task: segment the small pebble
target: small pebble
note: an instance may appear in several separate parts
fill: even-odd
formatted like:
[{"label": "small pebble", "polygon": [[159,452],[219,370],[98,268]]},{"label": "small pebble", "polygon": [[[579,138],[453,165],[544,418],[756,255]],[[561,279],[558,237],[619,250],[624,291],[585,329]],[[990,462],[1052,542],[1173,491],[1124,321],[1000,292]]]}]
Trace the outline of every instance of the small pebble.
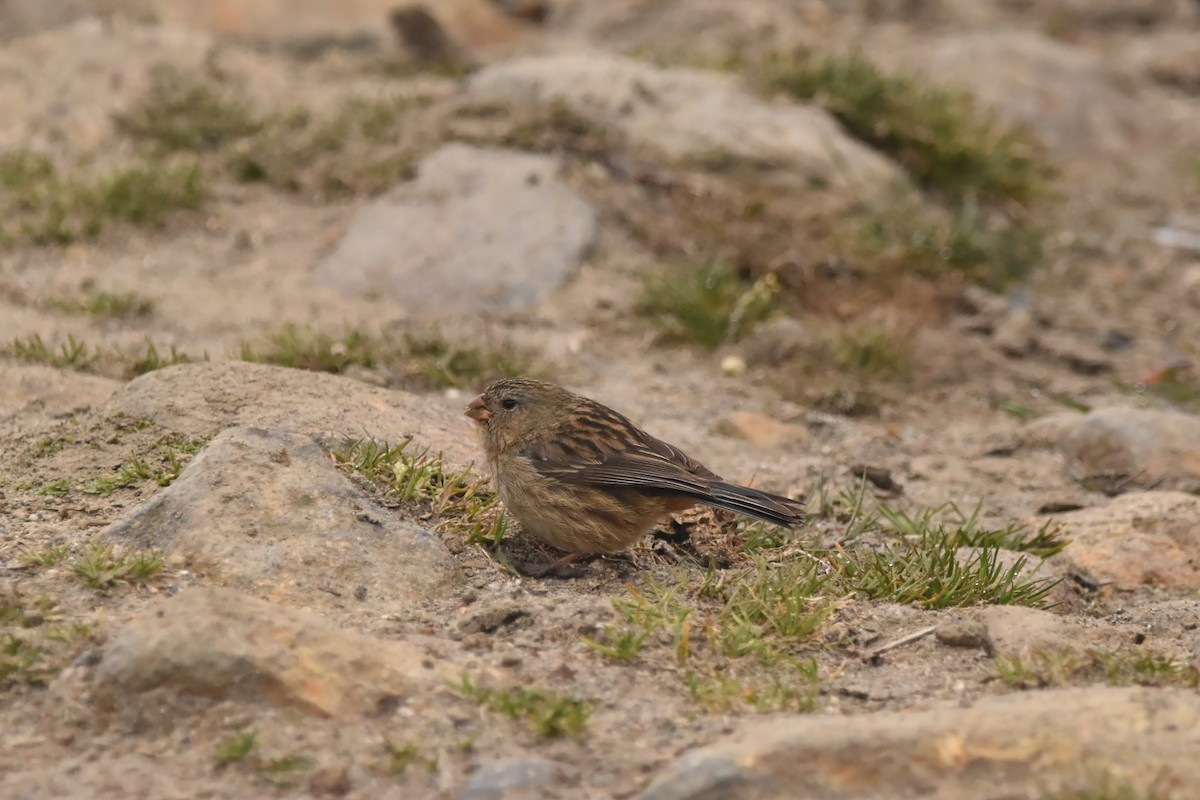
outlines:
[{"label": "small pebble", "polygon": [[736,355],[729,355],[722,358],[720,365],[722,370],[726,375],[733,376],[743,375],[746,371],[747,367],[745,360],[741,357]]}]

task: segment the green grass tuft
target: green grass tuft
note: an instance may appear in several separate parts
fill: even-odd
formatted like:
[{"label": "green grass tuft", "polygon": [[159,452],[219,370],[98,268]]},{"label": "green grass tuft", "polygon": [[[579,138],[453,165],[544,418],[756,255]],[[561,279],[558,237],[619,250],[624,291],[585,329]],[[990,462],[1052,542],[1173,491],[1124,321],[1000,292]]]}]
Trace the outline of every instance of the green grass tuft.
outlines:
[{"label": "green grass tuft", "polygon": [[95,291],[93,285],[86,281],[76,296],[51,300],[46,304],[52,308],[69,314],[82,314],[98,318],[117,319],[147,318],[153,314],[155,306],[154,301],[135,292],[119,292]]},{"label": "green grass tuft", "polygon": [[455,344],[437,335],[405,335],[399,343],[383,337],[374,337],[356,328],[334,335],[306,326],[286,324],[269,337],[269,347],[261,348],[248,343],[243,344],[240,353],[241,360],[323,372],[342,373],[353,367],[381,370],[406,385],[423,388],[464,388],[481,386],[497,378],[519,375],[534,376],[542,373],[540,367],[527,361],[514,351],[495,347],[475,348]]},{"label": "green grass tuft", "polygon": [[65,560],[69,553],[69,545],[64,543],[58,544],[48,544],[37,550],[29,548],[23,549],[21,553],[22,561],[25,565],[47,567],[54,566]]},{"label": "green grass tuft", "polygon": [[464,347],[450,342],[438,335],[405,336],[406,350],[413,372],[425,382],[435,387],[465,388],[483,385],[501,377],[520,376],[533,376],[539,372],[538,368],[523,359],[515,353],[505,349]]},{"label": "green grass tuft", "polygon": [[135,377],[156,370],[180,364],[192,363],[195,359],[191,356],[178,350],[172,345],[168,353],[161,353],[153,342],[147,340],[144,351],[127,356],[124,372],[128,377]]},{"label": "green grass tuft", "polygon": [[754,557],[752,563],[732,585],[727,594],[719,629],[723,649],[730,655],[738,657],[755,653],[768,640],[787,643],[805,642],[814,636],[829,615],[830,605],[821,595],[825,582],[820,561],[810,557],[801,557],[781,563],[771,563],[761,557]]},{"label": "green grass tuft", "polygon": [[69,334],[66,342],[55,346],[46,343],[38,333],[27,337],[15,339],[2,353],[18,360],[30,363],[43,364],[57,368],[100,373],[125,378],[135,377],[151,371],[178,364],[193,362],[193,358],[172,346],[167,354],[162,353],[152,341],[147,339],[144,350],[128,353],[91,347]]},{"label": "green grass tuft", "polygon": [[146,95],[131,109],[118,117],[118,125],[129,135],[152,142],[168,151],[195,151],[214,150],[256,133],[263,127],[253,112],[251,104],[244,95],[228,89],[215,79],[198,80],[169,67],[159,67],[153,71],[151,86]]},{"label": "green grass tuft", "polygon": [[836,583],[842,592],[870,599],[882,599],[902,604],[915,604],[928,608],[964,607],[981,604],[1043,606],[1056,581],[1025,576],[1028,559],[1024,554],[1007,567],[1002,563],[999,548],[986,546],[973,548],[960,555],[960,545],[953,531],[940,527],[924,528],[916,537],[902,537],[888,543],[879,549],[831,559]]},{"label": "green grass tuft", "polygon": [[93,541],[72,565],[73,574],[85,585],[98,591],[106,591],[118,585],[148,582],[160,574],[165,564],[163,557],[159,552],[147,550],[125,551],[115,546]]},{"label": "green grass tuft", "polygon": [[159,451],[157,457],[151,460],[135,457],[118,468],[114,474],[97,477],[83,486],[82,491],[87,494],[106,497],[120,490],[135,487],[150,480],[161,487],[169,486],[181,474],[186,458],[194,454],[207,443],[208,439],[204,437],[170,436],[158,441]]},{"label": "green grass tuft", "polygon": [[587,637],[581,637],[581,641],[589,648],[606,657],[619,662],[631,663],[636,661],[641,650],[651,632],[649,629],[621,628],[607,624],[602,627],[602,639],[594,639]]},{"label": "green grass tuft", "polygon": [[645,280],[638,308],[639,312],[657,326],[667,340],[692,343],[711,350],[728,341],[736,340],[770,317],[777,308],[779,288],[774,276],[768,275],[753,283],[745,281],[728,265],[718,260],[685,270],[670,270],[650,276]]},{"label": "green grass tuft", "polygon": [[950,273],[958,274],[970,281],[996,290],[1026,279],[1043,259],[1043,233],[1006,214],[987,210],[972,200],[959,201],[947,212],[922,207],[911,200],[901,199],[885,207],[868,210],[853,216],[851,256],[877,279],[907,275],[934,278]]},{"label": "green grass tuft", "polygon": [[246,730],[236,732],[220,742],[214,755],[214,761],[218,767],[243,761],[257,752],[259,747],[258,733],[253,730]]},{"label": "green grass tuft", "polygon": [[62,610],[47,598],[29,599],[11,587],[8,591],[0,589],[0,692],[21,688],[45,687],[77,653],[79,641],[91,635],[94,625],[86,622],[59,624]]},{"label": "green grass tuft", "polygon": [[42,487],[37,493],[39,496],[58,497],[60,498],[66,496],[70,490],[70,484],[69,480],[65,478],[60,478]]},{"label": "green grass tuft", "polygon": [[902,333],[875,326],[861,327],[845,327],[831,344],[833,362],[840,370],[869,378],[906,379],[913,374],[913,360],[911,338]]},{"label": "green grass tuft", "polygon": [[1049,171],[1032,140],[1020,129],[1002,129],[991,116],[980,114],[967,93],[926,84],[913,76],[885,73],[864,57],[856,56],[813,59],[776,58],[765,69],[767,82],[799,99],[816,103],[838,118],[852,134],[895,158],[924,186],[939,191],[950,199],[1009,200],[1024,203],[1044,194]]},{"label": "green grass tuft", "polygon": [[95,363],[96,356],[85,343],[75,339],[73,335],[69,335],[67,342],[62,344],[56,349],[47,344],[39,334],[33,334],[23,339],[14,339],[8,349],[8,354],[18,360],[30,363],[49,365],[56,368],[87,369]]},{"label": "green grass tuft", "polygon": [[818,667],[813,659],[802,661],[791,661],[776,665],[766,674],[753,676],[739,674],[736,670],[707,672],[687,671],[683,678],[693,700],[709,713],[735,713],[747,707],[760,712],[787,711],[795,713],[812,711],[819,684]]},{"label": "green grass tuft", "polygon": [[506,689],[487,689],[474,685],[469,676],[464,674],[461,682],[455,689],[464,699],[473,700],[490,709],[515,719],[522,719],[538,734],[546,739],[580,735],[585,730],[593,705],[582,699],[532,687],[517,687]]},{"label": "green grass tuft", "polygon": [[321,116],[303,108],[274,113],[263,119],[261,131],[228,151],[225,157],[227,169],[237,181],[263,184],[286,191],[314,195],[321,199],[376,193],[415,176],[415,165],[411,155],[396,146],[404,116],[415,101],[404,98],[382,99],[348,98],[331,114]]},{"label": "green grass tuft", "polygon": [[117,170],[102,178],[90,189],[91,216],[85,223],[85,229],[98,231],[106,220],[125,221],[140,227],[163,228],[169,215],[176,210],[199,210],[205,201],[207,191],[202,184],[200,168],[197,162],[185,162],[170,164],[149,163],[145,165],[134,165]]},{"label": "green grass tuft", "polygon": [[19,685],[30,686],[46,686],[57,670],[45,661],[43,648],[27,637],[19,633],[0,631],[0,691]]},{"label": "green grass tuft", "polygon": [[1066,649],[1058,651],[1036,651],[1026,658],[996,656],[995,665],[999,677],[1006,684],[1017,688],[1026,689],[1101,683],[1113,686],[1180,686],[1194,688],[1200,685],[1200,672],[1194,664],[1185,663],[1168,656],[1139,648],[1118,650],[1094,648],[1085,651]]},{"label": "green grass tuft", "polygon": [[370,368],[377,364],[376,345],[368,335],[357,329],[351,329],[341,336],[334,336],[309,327],[288,323],[269,337],[270,348],[260,352],[247,344],[242,346],[240,357],[245,361],[274,364],[291,368],[334,373],[341,373],[353,365]]},{"label": "green grass tuft", "polygon": [[[942,526],[950,546],[963,547],[988,547],[1026,553],[1039,558],[1047,558],[1062,551],[1071,542],[1058,536],[1060,529],[1051,519],[1035,531],[1025,524],[1015,523],[1000,529],[989,529],[980,525],[981,503],[969,514],[964,514],[953,502],[942,506],[911,514],[885,506],[880,506],[880,513],[891,529],[904,536],[920,536],[925,531]],[[944,525],[937,519],[947,514],[957,518],[958,522]]]},{"label": "green grass tuft", "polygon": [[469,544],[479,543],[495,549],[501,544],[507,531],[507,521],[497,496],[488,487],[487,481],[473,475],[469,467],[457,472],[447,471],[440,456],[410,449],[411,439],[394,445],[369,438],[344,440],[333,448],[332,455],[336,463],[348,470],[382,485],[397,502],[429,511],[439,518],[439,526],[464,535]]},{"label": "green grass tuft", "polygon": [[410,767],[420,766],[429,774],[436,773],[440,761],[436,755],[430,756],[422,755],[417,745],[410,741],[402,745],[398,745],[385,738],[384,747],[388,757],[387,772],[394,775],[404,775]]},{"label": "green grass tuft", "polygon": [[0,155],[0,242],[10,246],[18,244],[63,244],[95,238],[111,223],[121,222],[152,229],[163,227],[171,214],[177,211],[196,211],[204,205],[207,195],[199,164],[193,160],[158,161],[148,160],[136,161],[97,176],[63,176],[48,157],[24,149]]}]

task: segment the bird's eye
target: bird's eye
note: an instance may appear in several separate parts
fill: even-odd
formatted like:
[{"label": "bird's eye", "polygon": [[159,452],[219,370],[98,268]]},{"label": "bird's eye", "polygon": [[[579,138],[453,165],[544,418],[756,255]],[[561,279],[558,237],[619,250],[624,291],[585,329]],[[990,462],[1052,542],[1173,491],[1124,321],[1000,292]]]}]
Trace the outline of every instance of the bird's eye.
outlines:
[{"label": "bird's eye", "polygon": [[506,398],[501,403],[502,407],[506,410],[511,410],[517,406],[517,401],[512,398]]}]

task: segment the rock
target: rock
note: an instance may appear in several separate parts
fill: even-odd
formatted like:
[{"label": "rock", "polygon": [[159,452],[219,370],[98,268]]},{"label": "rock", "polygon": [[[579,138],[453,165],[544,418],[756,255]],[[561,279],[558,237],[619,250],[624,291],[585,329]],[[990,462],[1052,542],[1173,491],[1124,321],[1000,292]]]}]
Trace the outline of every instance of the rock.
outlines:
[{"label": "rock", "polygon": [[341,629],[313,614],[279,606],[230,590],[192,587],[129,623],[116,634],[94,672],[93,696],[99,707],[170,722],[181,704],[202,699],[291,708],[310,715],[347,718],[400,704],[450,679],[451,662],[442,653],[435,658],[422,647],[406,642],[376,639]]},{"label": "rock", "polygon": [[990,655],[1012,660],[1016,659],[1028,664],[1040,654],[1055,655],[1068,651],[1082,656],[1087,649],[1086,632],[1080,625],[1047,611],[1027,607],[1009,606],[990,606],[979,610],[978,617],[985,630],[985,647]]},{"label": "rock", "polygon": [[790,178],[807,185],[814,181],[869,192],[884,191],[900,178],[901,172],[892,162],[845,134],[832,117],[817,108],[787,103],[771,103],[758,98],[733,75],[685,68],[666,68],[601,53],[569,53],[511,59],[480,70],[468,80],[469,92],[480,100],[546,107],[560,103],[596,123],[617,128],[634,143],[656,149],[671,158],[682,160],[712,159],[713,154],[770,165],[780,179]]},{"label": "rock", "polygon": [[975,614],[963,619],[952,619],[938,625],[934,633],[937,641],[950,647],[975,648],[982,648],[987,646],[987,627]]},{"label": "rock", "polygon": [[138,419],[149,419],[166,428],[186,435],[211,437],[232,426],[281,427],[301,433],[351,437],[370,436],[396,444],[411,435],[413,448],[441,452],[448,467],[460,470],[480,457],[474,432],[458,407],[430,397],[378,388],[347,378],[327,374],[238,361],[185,364],[148,373],[123,386],[102,409],[107,416],[122,414]]},{"label": "rock", "polygon": [[744,411],[734,411],[725,415],[714,424],[714,431],[719,434],[746,440],[760,447],[768,447],[806,439],[809,434],[804,427],[780,421],[759,413]]},{"label": "rock", "polygon": [[1086,415],[1082,413],[1072,412],[1047,416],[1036,419],[1024,425],[1013,434],[1006,434],[995,436],[991,442],[993,449],[1011,451],[1009,454],[1025,449],[1055,449],[1058,444]]},{"label": "rock", "polygon": [[903,485],[897,482],[890,469],[882,466],[863,464],[854,464],[849,467],[849,473],[860,482],[866,480],[879,490],[890,493],[899,494],[903,492]]},{"label": "rock", "polygon": [[911,57],[909,64],[935,81],[963,85],[983,106],[995,112],[1003,123],[1024,125],[1046,144],[1067,155],[1127,154],[1149,144],[1152,114],[1137,100],[1119,89],[1106,73],[1103,62],[1081,49],[1034,32],[989,30],[985,32],[950,35]]},{"label": "rock", "polygon": [[1068,415],[1064,426],[1060,418],[1048,418],[1028,427],[1047,428],[1057,434],[1057,446],[1068,461],[1069,470],[1074,478],[1086,482],[1090,479],[1115,480],[1123,487],[1168,488],[1191,492],[1200,491],[1200,417],[1173,410],[1112,407],[1092,411],[1084,416]]},{"label": "rock", "polygon": [[190,462],[176,481],[103,532],[104,539],[136,547],[160,549],[170,556],[182,556],[193,571],[203,572],[211,579],[267,598],[274,602],[337,608],[351,603],[357,585],[367,587],[367,598],[361,601],[381,614],[439,594],[458,574],[446,545],[432,533],[400,519],[364,496],[312,437],[281,430],[234,428],[221,433]]},{"label": "rock", "polygon": [[346,293],[382,293],[395,299],[408,311],[418,313],[435,309],[438,314],[491,312],[502,313],[537,307],[570,273],[586,253],[597,233],[595,211],[559,178],[557,162],[550,157],[448,143],[422,161],[416,181],[361,208],[346,235],[316,269],[317,281]]},{"label": "rock", "polygon": [[1032,308],[1023,305],[1009,313],[997,324],[993,333],[993,341],[1000,350],[1009,357],[1018,358],[1028,355],[1036,348],[1037,342],[1038,323]]},{"label": "rock", "polygon": [[724,796],[768,800],[802,797],[820,800],[839,798],[932,798],[995,797],[999,785],[1006,797],[1044,796],[1048,792],[1082,789],[1093,776],[1087,765],[1102,764],[1129,777],[1138,792],[1157,780],[1157,786],[1190,786],[1200,779],[1200,762],[1190,756],[1200,745],[1200,695],[1188,689],[1097,688],[1049,690],[987,698],[971,707],[842,716],[814,715],[745,724],[739,733],[714,745],[689,752],[667,767],[641,796],[642,800],[697,800]]},{"label": "rock", "polygon": [[458,796],[459,800],[534,800],[538,798],[560,796],[565,773],[563,766],[559,763],[538,757],[498,759],[481,764]]},{"label": "rock", "polygon": [[[488,0],[411,0],[402,4],[394,0],[370,0],[382,8],[372,20],[388,18],[405,52],[418,63],[471,64],[501,57],[532,36],[530,24],[539,22],[539,10],[543,18],[547,10],[538,0],[511,0],[505,3]],[[323,10],[336,18],[341,10],[340,5],[322,3]],[[243,0],[249,6],[260,6],[263,0]],[[280,2],[281,10],[285,13],[292,8],[285,2]]]},{"label": "rock", "polygon": [[121,382],[79,372],[61,370],[46,366],[8,363],[4,368],[4,380],[0,381],[0,435],[17,436],[22,432],[41,428],[54,419],[69,416],[102,404],[121,386]]},{"label": "rock", "polygon": [[1062,527],[1061,535],[1072,541],[1063,551],[1049,560],[1061,568],[1080,572],[1102,584],[1111,584],[1125,591],[1144,585],[1200,590],[1200,530],[1195,523],[1200,517],[1200,497],[1178,492],[1145,492],[1119,496],[1104,506],[1089,508],[1060,515],[1056,520]]},{"label": "rock", "polygon": [[349,793],[353,786],[348,769],[343,765],[329,765],[316,771],[309,780],[309,789],[315,796],[343,796]]},{"label": "rock", "polygon": [[433,14],[420,3],[416,3],[394,8],[388,16],[394,31],[417,65],[429,65],[462,63],[467,59],[446,32]]}]

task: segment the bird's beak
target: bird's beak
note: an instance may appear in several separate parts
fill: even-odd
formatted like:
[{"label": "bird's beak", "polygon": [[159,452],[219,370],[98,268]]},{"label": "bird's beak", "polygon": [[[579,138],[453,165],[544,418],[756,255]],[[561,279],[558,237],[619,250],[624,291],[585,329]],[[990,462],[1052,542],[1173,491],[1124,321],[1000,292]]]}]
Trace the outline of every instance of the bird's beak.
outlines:
[{"label": "bird's beak", "polygon": [[487,409],[482,393],[470,401],[464,412],[466,416],[481,422],[485,422],[491,418],[491,412]]}]

